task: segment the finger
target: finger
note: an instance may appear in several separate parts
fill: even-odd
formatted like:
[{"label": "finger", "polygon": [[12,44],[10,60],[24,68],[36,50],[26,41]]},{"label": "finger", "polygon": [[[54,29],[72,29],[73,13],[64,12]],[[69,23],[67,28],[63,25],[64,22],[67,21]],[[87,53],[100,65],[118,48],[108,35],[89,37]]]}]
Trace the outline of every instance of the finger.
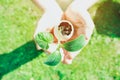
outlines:
[{"label": "finger", "polygon": [[62,47],[63,51],[63,52],[65,56],[63,56],[67,59],[72,59],[72,56],[71,56],[69,51],[68,51],[63,48]]},{"label": "finger", "polygon": [[73,59],[71,55],[70,56],[70,52],[66,51],[63,47],[62,50],[63,48],[63,54],[64,54],[62,62],[65,64],[71,64]]},{"label": "finger", "polygon": [[[66,64],[71,64],[75,57],[79,54],[80,54],[80,53],[83,48],[78,51],[73,52],[69,52],[69,54],[63,53],[65,54],[64,59],[62,62]],[[69,57],[68,58],[68,56],[69,56]]]},{"label": "finger", "polygon": [[65,20],[65,14],[63,13],[61,20]]},{"label": "finger", "polygon": [[58,41],[54,34],[54,29],[53,27],[51,31],[50,29],[50,33],[53,35],[54,39],[54,43],[58,43]]}]

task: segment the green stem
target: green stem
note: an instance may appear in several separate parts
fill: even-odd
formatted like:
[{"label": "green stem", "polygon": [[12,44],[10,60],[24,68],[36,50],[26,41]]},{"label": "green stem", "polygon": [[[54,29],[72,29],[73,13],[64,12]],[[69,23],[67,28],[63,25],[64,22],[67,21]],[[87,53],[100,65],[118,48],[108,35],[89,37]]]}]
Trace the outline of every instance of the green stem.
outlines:
[{"label": "green stem", "polygon": [[61,45],[60,47],[61,43],[58,39],[58,41],[57,50],[60,50]]}]

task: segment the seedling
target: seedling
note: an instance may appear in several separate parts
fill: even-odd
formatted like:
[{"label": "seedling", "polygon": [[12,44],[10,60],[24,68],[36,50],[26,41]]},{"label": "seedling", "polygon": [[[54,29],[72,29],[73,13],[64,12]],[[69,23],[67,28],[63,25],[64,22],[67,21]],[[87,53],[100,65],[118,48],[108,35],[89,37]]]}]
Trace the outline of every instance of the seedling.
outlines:
[{"label": "seedling", "polygon": [[[61,60],[62,56],[61,55],[60,49],[63,48],[68,51],[73,52],[77,51],[84,47],[85,43],[85,39],[84,35],[81,35],[79,36],[75,39],[62,44],[61,45],[61,41],[66,41],[70,39],[73,35],[74,31],[73,25],[68,21],[64,20],[62,20],[60,24],[55,27],[54,28],[54,34],[58,41],[58,42],[57,46],[58,45],[55,51],[49,55],[46,61],[45,60],[45,64],[46,64],[50,66],[54,66],[58,64]],[[42,32],[38,33],[35,37],[35,41],[45,52],[49,52],[47,51],[49,48],[49,46],[52,42],[53,44],[54,39],[53,34],[52,34],[48,32]]]},{"label": "seedling", "polygon": [[[62,45],[59,41],[58,46],[58,47],[54,52],[50,54],[45,62],[45,64],[49,65],[50,66],[54,66],[58,64],[61,60],[61,56],[62,57],[60,52],[60,48],[63,48],[67,50],[67,51],[71,51],[72,52],[80,50],[85,44],[85,39],[84,35],[80,35],[80,36],[73,40],[65,43],[63,44]],[[35,36],[35,40],[38,45],[44,50],[47,50],[49,48],[49,44],[53,42],[53,35],[51,33],[45,32],[41,32],[39,33]]]}]

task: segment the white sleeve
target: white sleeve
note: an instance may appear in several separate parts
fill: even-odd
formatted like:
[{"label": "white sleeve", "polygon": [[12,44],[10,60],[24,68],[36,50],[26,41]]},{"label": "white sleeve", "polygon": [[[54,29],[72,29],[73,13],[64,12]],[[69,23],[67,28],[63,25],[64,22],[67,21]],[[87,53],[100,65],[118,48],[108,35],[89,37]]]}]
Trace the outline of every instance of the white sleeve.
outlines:
[{"label": "white sleeve", "polygon": [[[50,29],[60,22],[60,21],[62,17],[63,12],[55,0],[33,0],[37,5],[45,11],[41,18],[40,19],[37,24],[37,26],[33,37],[35,38],[36,34],[40,33],[38,32],[43,32],[48,30],[46,29]],[[38,45],[37,43],[36,46],[37,44],[37,49],[41,49]],[[52,45],[54,45],[53,43]]]},{"label": "white sleeve", "polygon": [[94,4],[99,0],[74,0],[71,5],[77,8],[79,8],[86,9],[86,10],[90,8],[93,4]]},{"label": "white sleeve", "polygon": [[33,0],[34,3],[38,5],[38,7],[43,9],[45,11],[54,10],[58,8],[60,8],[61,9],[57,3],[56,0]]}]

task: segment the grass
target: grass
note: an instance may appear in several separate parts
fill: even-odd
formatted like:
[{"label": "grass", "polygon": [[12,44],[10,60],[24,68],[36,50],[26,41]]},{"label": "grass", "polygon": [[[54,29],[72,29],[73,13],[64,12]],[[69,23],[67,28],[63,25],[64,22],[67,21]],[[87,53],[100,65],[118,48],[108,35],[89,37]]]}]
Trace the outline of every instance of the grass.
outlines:
[{"label": "grass", "polygon": [[35,47],[35,45],[32,39],[35,28],[35,26],[37,22],[42,15],[42,11],[37,8],[30,0],[0,0],[0,79],[3,80],[120,80],[120,27],[120,1],[118,0],[109,0],[107,1],[101,0],[100,3],[96,4],[92,7],[91,7],[89,11],[91,14],[95,23],[95,29],[91,39],[89,43],[77,57],[76,57],[71,65],[67,65],[60,63],[58,66],[54,67],[50,67],[44,64],[45,56],[42,51],[37,51]]}]

